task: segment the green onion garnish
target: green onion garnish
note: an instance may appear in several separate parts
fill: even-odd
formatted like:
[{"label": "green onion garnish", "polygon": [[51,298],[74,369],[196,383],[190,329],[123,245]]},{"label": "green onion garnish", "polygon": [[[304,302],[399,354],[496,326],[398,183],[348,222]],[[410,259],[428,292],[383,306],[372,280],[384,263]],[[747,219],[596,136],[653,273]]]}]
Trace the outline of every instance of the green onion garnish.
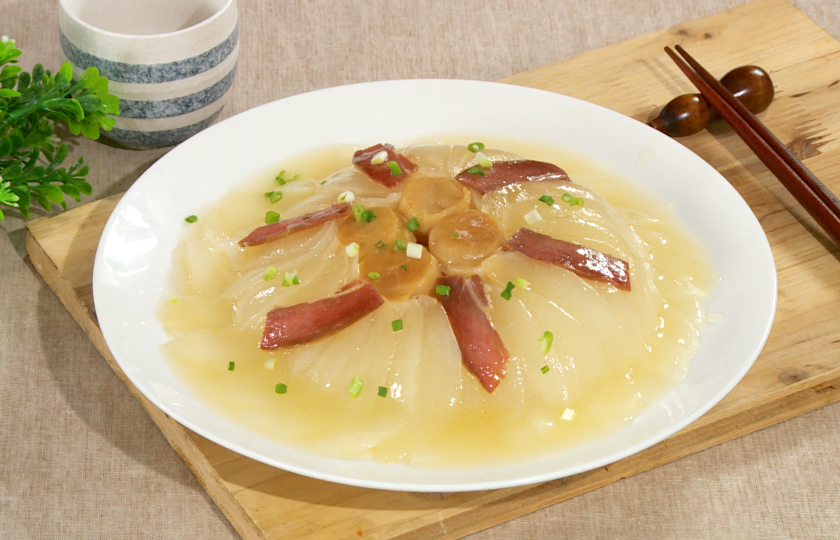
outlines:
[{"label": "green onion garnish", "polygon": [[265,223],[268,224],[272,224],[278,222],[280,219],[280,214],[274,211],[267,211],[265,217]]},{"label": "green onion garnish", "polygon": [[486,174],[482,168],[478,166],[468,169],[468,173],[471,174],[483,176],[486,176]]},{"label": "green onion garnish", "polygon": [[387,387],[379,386],[378,389],[378,396],[383,398],[387,397],[388,391]]},{"label": "green onion garnish", "polygon": [[327,183],[327,180],[325,180],[321,182],[320,185],[323,185]]},{"label": "green onion garnish", "polygon": [[564,193],[561,198],[564,202],[570,203],[572,202],[574,198],[571,194],[567,193]]},{"label": "green onion garnish", "polygon": [[513,283],[509,281],[505,289],[500,295],[500,296],[506,300],[510,300],[512,295],[511,294],[512,291],[515,287],[514,283]]},{"label": "green onion garnish", "polygon": [[362,205],[353,205],[351,209],[355,218],[356,221],[358,222],[362,221],[362,216],[366,208]]},{"label": "green onion garnish", "polygon": [[537,340],[543,342],[541,350],[541,354],[546,354],[550,351],[553,341],[553,334],[549,331],[545,331],[543,336]]},{"label": "green onion garnish", "polygon": [[406,225],[407,229],[413,232],[419,228],[419,223],[416,217],[417,216],[413,217],[412,218],[412,219],[408,221]]},{"label": "green onion garnish", "polygon": [[542,373],[545,374],[550,370],[550,367],[547,365],[546,365],[542,367],[541,370]]},{"label": "green onion garnish", "polygon": [[394,243],[394,250],[396,251],[405,250],[407,249],[407,245],[405,242],[398,240],[397,239]]},{"label": "green onion garnish", "polygon": [[195,223],[198,219],[199,218],[195,215],[191,215],[187,217],[186,216],[185,221],[188,223]]},{"label": "green onion garnish", "polygon": [[381,276],[379,273],[375,272],[370,272],[368,275],[368,277],[372,280],[377,280],[381,278]]},{"label": "green onion garnish", "polygon": [[380,249],[386,246],[386,244],[384,241],[380,240],[375,244],[375,248]]},{"label": "green onion garnish", "polygon": [[274,204],[278,202],[282,199],[282,193],[278,191],[272,191],[264,193],[264,197],[268,198],[270,203]]},{"label": "green onion garnish", "polygon": [[493,163],[487,156],[480,152],[476,153],[476,157],[480,166],[484,168],[491,168],[493,165]]},{"label": "green onion garnish", "polygon": [[400,265],[400,266],[403,270],[407,270],[407,269],[406,265]]},{"label": "green onion garnish", "polygon": [[403,324],[402,319],[398,319],[393,321],[392,322],[392,328],[394,332],[397,332],[402,330],[403,328]]},{"label": "green onion garnish", "polygon": [[435,290],[437,295],[449,296],[451,290],[450,286],[441,285],[437,285]]},{"label": "green onion garnish", "polygon": [[364,385],[363,381],[357,376],[354,376],[348,387],[348,391],[354,398],[358,397]]},{"label": "green onion garnish", "polygon": [[288,389],[286,384],[280,383],[278,383],[275,387],[275,393],[279,394],[283,394],[287,393]]},{"label": "green onion garnish", "polygon": [[231,371],[233,371],[235,368],[235,363],[232,361],[230,361],[228,366],[228,370]]},{"label": "green onion garnish", "polygon": [[530,283],[526,280],[522,278],[516,278],[514,281],[515,286],[526,290],[530,290]]},{"label": "green onion garnish", "polygon": [[287,180],[283,178],[283,175],[287,172],[284,170],[279,173],[275,179],[279,185],[283,185],[289,182],[293,181],[297,179],[299,175],[295,174],[291,179]]},{"label": "green onion garnish", "polygon": [[576,197],[571,201],[570,206],[576,206],[574,205],[584,206],[584,199],[580,197]]},{"label": "green onion garnish", "polygon": [[540,197],[539,196],[539,200],[550,206],[554,205],[554,198],[548,195],[544,195]]},{"label": "green onion garnish", "polygon": [[459,232],[455,232],[450,235],[451,238],[457,238],[461,235],[460,234]]},{"label": "green onion garnish", "polygon": [[470,152],[475,153],[485,149],[485,145],[483,143],[479,142],[473,142],[468,145],[467,148]]},{"label": "green onion garnish", "polygon": [[274,265],[270,265],[266,272],[264,273],[263,277],[264,281],[268,281],[273,279],[278,276],[279,272],[279,271]]},{"label": "green onion garnish", "polygon": [[172,299],[171,299],[170,303],[174,305],[177,304],[178,304],[178,299],[174,298]]},{"label": "green onion garnish", "polygon": [[370,222],[376,218],[376,214],[373,211],[369,210],[364,210],[362,213],[361,220],[365,222],[365,223],[369,223]]},{"label": "green onion garnish", "polygon": [[389,161],[388,163],[388,167],[389,167],[392,175],[399,175],[403,174],[403,172],[400,167],[398,163],[395,161]]},{"label": "green onion garnish", "polygon": [[289,287],[293,285],[299,285],[300,281],[295,270],[294,272],[290,272],[285,273],[284,278],[282,284],[283,287]]}]

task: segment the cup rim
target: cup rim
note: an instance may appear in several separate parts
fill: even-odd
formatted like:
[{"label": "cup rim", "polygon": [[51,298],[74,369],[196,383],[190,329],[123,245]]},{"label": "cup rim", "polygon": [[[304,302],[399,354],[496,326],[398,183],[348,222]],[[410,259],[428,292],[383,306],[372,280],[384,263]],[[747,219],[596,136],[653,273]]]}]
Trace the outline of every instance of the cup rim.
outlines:
[{"label": "cup rim", "polygon": [[236,0],[226,0],[225,4],[217,11],[213,15],[202,21],[186,28],[169,32],[153,34],[127,34],[103,29],[90,24],[80,18],[67,7],[67,0],[59,0],[59,4],[63,12],[76,23],[92,31],[100,34],[123,39],[156,39],[184,34],[188,33],[209,25],[219,18],[235,4]]}]

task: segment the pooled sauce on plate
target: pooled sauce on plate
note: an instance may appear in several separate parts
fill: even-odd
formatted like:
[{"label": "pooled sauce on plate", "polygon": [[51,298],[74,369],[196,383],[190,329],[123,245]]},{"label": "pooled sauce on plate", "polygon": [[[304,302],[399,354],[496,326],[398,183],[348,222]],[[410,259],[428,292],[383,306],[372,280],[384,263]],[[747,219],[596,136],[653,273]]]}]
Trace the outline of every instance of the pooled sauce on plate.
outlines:
[{"label": "pooled sauce on plate", "polygon": [[[571,179],[515,183],[481,194],[473,189],[463,198],[455,176],[477,166],[476,154],[459,145],[414,145],[398,151],[420,165],[409,179],[392,188],[376,183],[350,164],[355,148],[328,147],[284,162],[280,181],[276,171],[230,192],[215,206],[196,212],[199,221],[185,225],[185,233],[174,253],[173,293],[158,315],[173,339],[162,348],[169,364],[193,395],[233,422],[284,444],[335,457],[365,458],[424,467],[471,467],[536,458],[590,441],[618,429],[674,387],[686,371],[705,320],[701,306],[716,279],[704,247],[685,230],[669,206],[594,163],[553,149],[505,141],[500,150],[481,150],[494,163],[533,158],[558,165]],[[490,320],[509,354],[504,377],[490,394],[462,364],[459,347],[433,284],[435,275],[479,275],[490,305]],[[373,284],[386,299],[380,307],[340,331],[299,346],[269,350],[259,348],[267,313],[275,308],[322,300],[357,279]],[[566,269],[495,246],[524,229],[606,253],[629,263],[631,291],[588,279]],[[283,220],[328,208],[349,191],[354,203],[379,213],[372,221],[335,220],[250,248],[237,244],[276,211]],[[402,200],[402,194],[427,178],[446,203]],[[440,255],[438,263],[424,246],[422,259],[407,259],[401,243],[420,242]],[[471,233],[478,248],[461,257],[455,240],[468,242]],[[423,216],[411,231],[408,213]],[[354,237],[362,252],[346,249]],[[396,237],[377,240],[389,229]]]}]

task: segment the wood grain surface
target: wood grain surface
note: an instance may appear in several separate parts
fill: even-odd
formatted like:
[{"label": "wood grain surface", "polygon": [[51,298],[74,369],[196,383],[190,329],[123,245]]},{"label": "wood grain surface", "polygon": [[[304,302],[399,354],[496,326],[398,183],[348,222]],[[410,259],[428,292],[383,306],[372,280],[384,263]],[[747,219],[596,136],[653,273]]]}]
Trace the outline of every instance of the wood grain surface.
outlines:
[{"label": "wood grain surface", "polygon": [[[125,378],[104,343],[93,310],[91,288],[93,258],[100,233],[120,195],[90,203],[58,215],[33,221],[28,225],[27,250],[33,264],[162,431],[242,537],[247,539],[334,538],[456,538],[572,497],[833,402],[840,400],[840,320],[835,316],[840,301],[840,251],[749,150],[725,125],[713,125],[710,130],[681,141],[726,176],[755,212],[773,248],[779,280],[779,303],[774,327],[762,354],[742,382],[714,409],[686,429],[654,447],[609,466],[556,481],[510,489],[471,493],[425,494],[371,490],[314,480],[258,463],[223,448],[183,428],[146,400]],[[756,0],[731,10],[617,44],[510,78],[502,82],[539,88],[581,98],[646,122],[672,97],[694,90],[661,50],[667,45],[681,44],[711,71],[720,76],[733,67],[751,63],[767,69],[776,84],[776,101],[760,117],[834,193],[840,192],[840,147],[832,133],[840,133],[840,43],[783,0]]]}]

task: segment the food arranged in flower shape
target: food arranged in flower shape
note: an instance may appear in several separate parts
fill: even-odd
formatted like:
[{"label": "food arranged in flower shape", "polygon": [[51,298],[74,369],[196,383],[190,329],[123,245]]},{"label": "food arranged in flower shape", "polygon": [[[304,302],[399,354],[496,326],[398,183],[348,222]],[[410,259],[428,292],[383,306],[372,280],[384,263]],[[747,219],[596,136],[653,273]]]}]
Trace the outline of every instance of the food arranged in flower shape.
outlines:
[{"label": "food arranged in flower shape", "polygon": [[[232,358],[228,371],[259,366],[284,376],[263,389],[293,400],[300,388],[321,389],[289,409],[306,418],[293,429],[301,442],[326,453],[437,465],[448,462],[454,453],[494,443],[499,452],[484,452],[491,461],[519,445],[514,454],[533,454],[533,446],[565,435],[572,441],[630,419],[683,375],[705,320],[701,307],[714,276],[698,245],[654,204],[649,215],[639,208],[616,208],[591,189],[572,181],[560,166],[472,143],[468,146],[436,144],[411,146],[398,152],[391,144],[379,144],[354,152],[352,163],[318,180],[291,179],[283,172],[276,178],[281,188],[264,193],[262,201],[227,201],[205,220],[205,229],[189,234],[176,252],[183,294],[161,316],[175,340],[166,346],[168,357],[194,366],[197,355]],[[424,455],[417,432],[435,428],[447,450]],[[247,209],[266,208],[265,224],[242,234]],[[331,425],[327,417],[348,429],[307,430],[302,424]],[[573,433],[559,427],[583,419],[587,426]]]}]

